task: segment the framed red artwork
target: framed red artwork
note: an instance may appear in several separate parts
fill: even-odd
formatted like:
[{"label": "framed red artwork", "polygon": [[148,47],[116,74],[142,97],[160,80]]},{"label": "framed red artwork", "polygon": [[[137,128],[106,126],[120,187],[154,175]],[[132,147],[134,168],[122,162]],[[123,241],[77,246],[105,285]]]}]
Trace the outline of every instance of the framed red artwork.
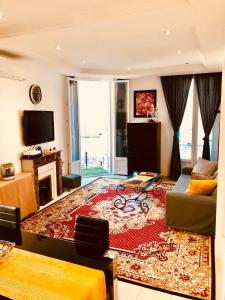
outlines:
[{"label": "framed red artwork", "polygon": [[134,117],[139,117],[137,118],[144,117],[149,117],[154,113],[154,109],[156,106],[156,90],[144,90],[142,91],[134,91]]}]

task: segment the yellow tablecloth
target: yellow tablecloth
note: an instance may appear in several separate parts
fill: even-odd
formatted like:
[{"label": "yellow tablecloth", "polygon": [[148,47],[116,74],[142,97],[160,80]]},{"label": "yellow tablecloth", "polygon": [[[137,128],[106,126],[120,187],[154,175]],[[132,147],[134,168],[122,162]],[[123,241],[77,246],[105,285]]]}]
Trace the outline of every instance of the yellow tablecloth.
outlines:
[{"label": "yellow tablecloth", "polygon": [[8,258],[0,264],[0,294],[16,300],[22,299],[23,300],[29,299],[50,300],[74,299],[77,300],[106,300],[106,289],[104,272],[74,264],[51,258],[15,248],[10,253]]},{"label": "yellow tablecloth", "polygon": [[37,206],[34,188],[33,183],[32,175],[33,174],[29,173],[22,172],[15,175],[15,179],[9,181],[1,180],[0,181],[0,203],[5,204],[12,205],[20,208],[21,219],[32,213],[37,210]]}]

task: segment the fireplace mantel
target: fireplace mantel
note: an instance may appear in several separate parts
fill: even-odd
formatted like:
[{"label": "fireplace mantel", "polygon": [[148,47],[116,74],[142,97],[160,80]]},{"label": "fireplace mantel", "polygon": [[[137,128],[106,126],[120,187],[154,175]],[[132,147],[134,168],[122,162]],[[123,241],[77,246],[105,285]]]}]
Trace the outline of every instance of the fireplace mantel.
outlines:
[{"label": "fireplace mantel", "polygon": [[21,160],[22,166],[22,171],[27,172],[31,172],[33,176],[34,185],[37,204],[38,208],[40,207],[39,188],[39,183],[38,168],[43,167],[41,166],[47,165],[53,162],[55,162],[56,168],[56,179],[57,191],[57,195],[61,195],[62,193],[62,177],[61,156],[61,151],[52,151],[45,155],[32,159],[26,159],[22,158]]}]

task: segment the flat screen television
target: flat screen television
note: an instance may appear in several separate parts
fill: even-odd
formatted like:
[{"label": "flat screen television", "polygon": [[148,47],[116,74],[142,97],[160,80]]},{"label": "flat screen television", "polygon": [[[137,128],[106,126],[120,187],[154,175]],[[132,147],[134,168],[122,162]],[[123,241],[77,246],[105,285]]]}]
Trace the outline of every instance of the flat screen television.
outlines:
[{"label": "flat screen television", "polygon": [[29,110],[25,110],[23,113],[23,136],[24,144],[27,146],[36,145],[42,143],[48,142],[54,140],[54,115],[53,111],[41,111]]}]

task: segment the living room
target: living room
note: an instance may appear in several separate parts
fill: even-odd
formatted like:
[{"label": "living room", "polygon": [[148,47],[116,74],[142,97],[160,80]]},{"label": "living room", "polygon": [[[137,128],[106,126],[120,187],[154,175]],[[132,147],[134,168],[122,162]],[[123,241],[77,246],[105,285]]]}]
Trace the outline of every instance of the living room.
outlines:
[{"label": "living room", "polygon": [[[128,120],[131,124],[139,119],[134,117],[134,91],[157,90],[157,99],[158,119],[161,124],[161,163],[160,174],[165,177],[170,175],[170,165],[173,141],[173,130],[168,112],[160,77],[167,75],[178,75],[223,72],[223,78],[225,67],[224,63],[223,10],[223,4],[221,0],[216,8],[212,1],[207,1],[208,6],[199,16],[198,12],[204,2],[188,1],[164,1],[145,3],[130,3],[126,1],[116,8],[114,4],[103,4],[101,9],[96,2],[92,4],[87,11],[87,5],[79,3],[75,20],[72,11],[76,9],[71,1],[67,1],[68,6],[59,1],[55,8],[59,17],[61,9],[62,21],[57,23],[54,17],[52,2],[46,8],[40,4],[40,10],[30,17],[32,5],[25,2],[19,4],[23,10],[20,16],[16,15],[16,9],[9,3],[1,8],[4,14],[1,21],[1,49],[21,56],[15,57],[1,56],[1,69],[0,74],[1,90],[0,133],[1,131],[0,165],[12,162],[15,168],[15,173],[21,173],[21,158],[23,151],[30,149],[24,145],[22,133],[22,114],[26,110],[54,111],[54,126],[55,136],[54,141],[41,145],[43,151],[52,148],[61,151],[62,167],[62,174],[68,174],[69,155],[68,148],[68,129],[67,125],[68,113],[67,103],[68,99],[68,77],[73,76],[79,80],[98,80],[105,79],[113,82],[117,79],[125,79],[129,81],[129,111]],[[224,131],[220,130],[217,205],[217,216],[215,240],[216,270],[216,299],[224,299],[224,272],[223,268],[224,260],[223,254],[224,244],[224,164],[225,158],[223,154],[224,144]],[[157,292],[150,294],[130,285],[133,296],[127,290],[127,294],[130,299],[146,299],[150,296],[154,299],[178,299],[183,296],[174,296]],[[29,90],[34,83],[41,88],[42,98],[40,103],[34,104],[30,101]],[[224,80],[223,79],[220,117],[220,129],[224,124]],[[134,43],[141,43],[141,48],[136,47],[131,50]],[[71,36],[76,37],[73,45],[69,43]],[[149,22],[149,17],[154,15],[155,22]],[[180,18],[175,18],[177,11],[180,11]],[[188,22],[189,16],[193,16],[194,21]],[[196,27],[194,35],[190,25]],[[197,34],[198,44],[193,38]],[[102,39],[103,31],[107,38]],[[210,14],[210,23],[206,24]],[[161,21],[155,21],[160,15]],[[117,38],[121,27],[123,30]],[[98,50],[102,60],[97,55]],[[151,27],[150,33],[146,28]],[[153,13],[146,13],[151,9]],[[111,39],[109,32],[113,32]],[[14,16],[9,19],[10,13]],[[213,40],[215,34],[217,41]],[[28,23],[23,23],[26,18]]]}]

